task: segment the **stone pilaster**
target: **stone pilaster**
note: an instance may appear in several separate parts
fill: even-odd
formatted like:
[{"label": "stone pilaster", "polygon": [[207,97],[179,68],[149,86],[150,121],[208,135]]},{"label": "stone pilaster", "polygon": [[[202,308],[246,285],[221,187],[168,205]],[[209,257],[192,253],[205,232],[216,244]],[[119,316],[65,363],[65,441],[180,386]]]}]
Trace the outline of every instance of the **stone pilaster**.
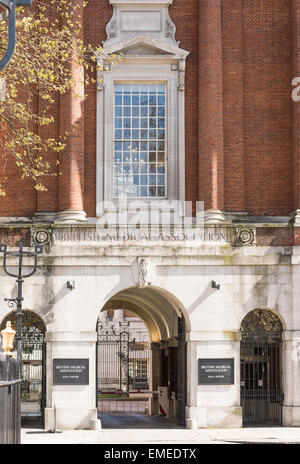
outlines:
[{"label": "stone pilaster", "polygon": [[205,216],[206,222],[223,222],[225,218],[222,212],[224,208],[224,152],[223,129],[223,83],[222,60],[222,49],[221,0],[200,0],[199,5],[199,133],[199,176],[198,201],[204,201],[204,207],[207,212]]},{"label": "stone pilaster", "polygon": [[244,105],[243,32],[243,0],[231,0],[228,2],[223,2],[222,9],[222,34],[223,56],[223,82],[224,104],[224,207],[226,212],[237,213],[237,217],[242,215],[246,216],[245,160],[244,119]]},{"label": "stone pilaster", "polygon": [[[292,157],[294,179],[293,180],[293,210],[291,214],[291,221],[298,226],[300,225],[300,101],[296,101],[293,98],[292,105],[292,149],[293,159]],[[300,0],[291,0],[291,31],[292,53],[292,69],[291,71],[292,79],[300,78]]]},{"label": "stone pilaster", "polygon": [[[74,82],[73,88],[60,96],[60,134],[62,138],[67,131],[68,135],[65,150],[61,153],[60,162],[60,170],[61,174],[58,180],[58,213],[56,219],[59,222],[73,223],[85,221],[86,215],[84,211],[84,67],[71,58],[69,65],[71,76]],[[76,7],[73,20],[74,28],[72,32],[75,38],[83,38],[83,4],[82,0],[75,0],[73,3]],[[76,32],[78,22],[81,22],[81,32]]]}]

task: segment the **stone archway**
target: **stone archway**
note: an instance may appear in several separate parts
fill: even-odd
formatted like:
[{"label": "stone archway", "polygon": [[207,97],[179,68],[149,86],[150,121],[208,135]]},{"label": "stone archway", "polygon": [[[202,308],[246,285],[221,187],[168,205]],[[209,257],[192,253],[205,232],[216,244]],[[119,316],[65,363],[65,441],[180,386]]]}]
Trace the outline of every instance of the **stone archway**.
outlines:
[{"label": "stone archway", "polygon": [[[180,304],[165,291],[151,286],[146,287],[132,287],[124,290],[111,297],[103,307],[101,311],[114,310],[124,310],[129,311],[138,317],[146,326],[149,332],[150,341],[149,346],[151,351],[150,360],[151,364],[150,369],[149,390],[151,399],[151,405],[149,409],[149,415],[165,415],[170,418],[177,420],[178,424],[185,426],[186,422],[186,328],[189,324],[183,314],[183,310]],[[103,346],[103,340],[98,337],[97,351],[99,360],[103,356],[99,351]],[[123,389],[122,393],[132,397],[134,393],[139,393],[128,388],[128,392]],[[129,351],[132,345],[128,335],[127,336]],[[97,391],[99,386],[99,374],[100,370],[98,366],[98,376]],[[119,333],[127,334],[126,330],[120,329]],[[124,344],[123,354],[127,349]],[[115,344],[119,343],[115,338]],[[122,343],[120,338],[120,348]]]}]

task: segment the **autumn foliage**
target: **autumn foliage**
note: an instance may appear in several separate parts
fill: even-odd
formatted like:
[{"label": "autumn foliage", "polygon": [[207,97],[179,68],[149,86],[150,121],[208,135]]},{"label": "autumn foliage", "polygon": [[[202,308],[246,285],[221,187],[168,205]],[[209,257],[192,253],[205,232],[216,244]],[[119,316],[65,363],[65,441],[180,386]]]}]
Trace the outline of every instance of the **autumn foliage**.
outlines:
[{"label": "autumn foliage", "polygon": [[[32,7],[18,8],[17,12],[16,29],[17,38],[14,56],[5,70],[0,73],[0,78],[5,79],[5,99],[0,102],[0,150],[3,176],[0,180],[0,195],[5,196],[5,166],[9,158],[13,157],[22,178],[31,178],[36,190],[46,190],[42,180],[47,176],[59,175],[59,169],[54,170],[49,161],[49,153],[57,152],[57,159],[64,148],[68,133],[61,134],[56,138],[44,136],[47,131],[39,130],[42,126],[53,124],[54,120],[51,109],[59,95],[69,91],[75,91],[76,85],[70,62],[84,68],[84,82],[85,86],[91,82],[95,82],[98,63],[97,57],[102,53],[101,47],[94,49],[83,41],[81,16],[73,2],[67,0],[34,1]],[[0,55],[3,56],[7,43],[6,21],[0,21]],[[43,102],[37,105],[36,101]]]}]

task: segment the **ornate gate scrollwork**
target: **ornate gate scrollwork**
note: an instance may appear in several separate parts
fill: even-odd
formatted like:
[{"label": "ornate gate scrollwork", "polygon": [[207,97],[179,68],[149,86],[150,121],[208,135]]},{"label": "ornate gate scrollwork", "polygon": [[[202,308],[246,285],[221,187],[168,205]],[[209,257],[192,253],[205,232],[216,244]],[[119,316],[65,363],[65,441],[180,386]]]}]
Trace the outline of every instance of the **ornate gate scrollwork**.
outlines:
[{"label": "ornate gate scrollwork", "polygon": [[242,323],[241,330],[241,337],[243,341],[252,340],[263,339],[269,342],[276,341],[281,341],[282,337],[282,325],[280,320],[276,314],[268,310],[256,309],[247,314]]}]

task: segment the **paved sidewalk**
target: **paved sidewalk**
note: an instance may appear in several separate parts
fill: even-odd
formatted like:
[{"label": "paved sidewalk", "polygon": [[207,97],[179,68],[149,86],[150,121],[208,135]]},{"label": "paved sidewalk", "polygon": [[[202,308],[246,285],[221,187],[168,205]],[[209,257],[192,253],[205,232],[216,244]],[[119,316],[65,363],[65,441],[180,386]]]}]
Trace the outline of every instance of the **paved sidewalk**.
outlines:
[{"label": "paved sidewalk", "polygon": [[79,430],[73,431],[66,430],[61,433],[54,434],[35,429],[22,429],[21,438],[21,444],[161,444],[223,444],[264,443],[269,444],[273,443],[294,444],[300,444],[300,428],[279,428],[253,428],[231,429],[206,429],[190,430],[174,428],[170,429],[165,428],[163,429],[103,429],[100,431]]}]

